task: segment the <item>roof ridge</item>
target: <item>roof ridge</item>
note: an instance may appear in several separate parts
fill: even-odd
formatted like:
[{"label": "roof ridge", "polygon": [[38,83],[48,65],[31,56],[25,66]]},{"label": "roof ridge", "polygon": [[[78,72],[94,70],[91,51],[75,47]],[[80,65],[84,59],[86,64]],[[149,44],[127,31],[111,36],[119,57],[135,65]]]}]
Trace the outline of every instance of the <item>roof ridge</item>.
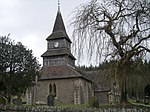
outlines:
[{"label": "roof ridge", "polygon": [[77,68],[72,66],[69,64],[67,64],[73,71],[79,74],[79,76],[85,78],[86,80],[93,81],[90,79],[85,75],[83,74],[85,73],[83,73],[77,69]]}]

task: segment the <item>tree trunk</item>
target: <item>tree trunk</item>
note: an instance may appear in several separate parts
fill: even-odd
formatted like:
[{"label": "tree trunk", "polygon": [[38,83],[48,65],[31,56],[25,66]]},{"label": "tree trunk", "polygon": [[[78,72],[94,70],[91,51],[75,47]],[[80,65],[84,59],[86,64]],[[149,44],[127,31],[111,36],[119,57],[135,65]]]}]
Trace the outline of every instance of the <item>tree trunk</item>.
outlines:
[{"label": "tree trunk", "polygon": [[11,95],[9,94],[7,99],[7,103],[10,104],[11,104]]},{"label": "tree trunk", "polygon": [[126,75],[122,75],[121,89],[121,102],[122,104],[126,104],[127,102],[127,94],[126,81]]}]

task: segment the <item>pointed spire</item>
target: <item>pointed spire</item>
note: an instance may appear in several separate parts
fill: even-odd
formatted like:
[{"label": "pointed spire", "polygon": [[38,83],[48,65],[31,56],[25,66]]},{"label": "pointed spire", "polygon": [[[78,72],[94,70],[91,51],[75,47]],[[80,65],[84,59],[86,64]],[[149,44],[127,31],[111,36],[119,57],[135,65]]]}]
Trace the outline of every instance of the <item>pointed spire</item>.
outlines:
[{"label": "pointed spire", "polygon": [[58,31],[62,31],[66,32],[65,26],[63,21],[61,13],[59,9],[58,10],[55,22],[53,29],[53,32]]},{"label": "pointed spire", "polygon": [[60,9],[60,4],[59,0],[58,1],[58,10],[54,25],[52,33],[47,39],[47,40],[59,38],[66,38],[70,43],[71,41],[67,34],[63,20]]}]

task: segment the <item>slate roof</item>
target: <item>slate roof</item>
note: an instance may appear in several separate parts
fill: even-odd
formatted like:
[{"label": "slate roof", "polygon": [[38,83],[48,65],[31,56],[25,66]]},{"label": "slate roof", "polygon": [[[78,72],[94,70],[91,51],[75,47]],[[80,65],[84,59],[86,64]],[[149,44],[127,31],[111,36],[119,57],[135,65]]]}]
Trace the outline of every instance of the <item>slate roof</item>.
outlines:
[{"label": "slate roof", "polygon": [[45,53],[42,54],[42,57],[49,57],[56,56],[65,55],[69,55],[72,59],[76,60],[76,59],[71,53],[68,49],[62,48],[60,49],[50,50],[45,52]]},{"label": "slate roof", "polygon": [[74,67],[71,66],[71,65],[68,65],[64,66],[58,66],[44,67],[42,69],[42,73],[41,80],[47,80],[62,79],[77,78],[82,78],[88,81],[92,82],[91,79],[90,79],[80,72]]},{"label": "slate roof", "polygon": [[[41,71],[42,71],[41,79],[39,80],[52,80],[57,79],[57,80],[61,79],[78,78],[82,78],[88,81],[92,82],[90,78],[89,78],[81,72],[76,68],[68,64],[67,65],[57,66],[50,66],[48,67],[44,66]],[[60,10],[58,10],[55,22],[53,29],[52,34],[46,39],[47,41],[56,39],[65,38],[71,43],[72,43],[66,32],[65,26],[64,24]],[[42,53],[42,57],[49,57],[54,56],[67,55],[71,57],[71,58],[75,60],[75,57],[72,55],[70,50],[66,48],[61,48],[57,49],[53,49],[47,50],[43,55]]]},{"label": "slate roof", "polygon": [[95,71],[83,71],[84,74],[90,79],[94,82],[94,87],[93,85],[94,92],[107,92],[111,90],[112,81],[107,77],[107,71],[106,73],[107,69],[106,71],[104,70],[97,70]]},{"label": "slate roof", "polygon": [[47,41],[50,40],[62,38],[66,38],[71,44],[71,41],[66,32],[65,26],[63,21],[62,16],[60,11],[58,11],[57,14],[55,22],[52,33],[49,37],[48,35],[48,38],[46,39]]}]

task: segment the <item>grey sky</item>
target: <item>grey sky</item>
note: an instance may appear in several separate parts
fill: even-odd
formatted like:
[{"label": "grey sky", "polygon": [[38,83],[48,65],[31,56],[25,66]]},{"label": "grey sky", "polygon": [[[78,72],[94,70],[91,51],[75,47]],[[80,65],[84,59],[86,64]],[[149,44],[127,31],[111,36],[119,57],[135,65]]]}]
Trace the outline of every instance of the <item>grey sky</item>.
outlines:
[{"label": "grey sky", "polygon": [[[21,42],[30,49],[32,49],[34,54],[38,59],[41,65],[42,63],[42,58],[39,56],[46,51],[47,44],[45,39],[51,34],[55,19],[57,12],[57,4],[58,4],[57,0],[0,0],[0,35],[3,36],[9,34],[7,33],[11,33],[11,39],[16,41],[15,42],[21,41],[19,42]],[[61,7],[61,11],[68,34],[71,39],[71,31],[69,27],[69,20],[73,17],[69,16],[74,9],[81,4],[84,3],[88,2],[90,0],[60,0]],[[83,62],[82,64],[88,64]]]}]

